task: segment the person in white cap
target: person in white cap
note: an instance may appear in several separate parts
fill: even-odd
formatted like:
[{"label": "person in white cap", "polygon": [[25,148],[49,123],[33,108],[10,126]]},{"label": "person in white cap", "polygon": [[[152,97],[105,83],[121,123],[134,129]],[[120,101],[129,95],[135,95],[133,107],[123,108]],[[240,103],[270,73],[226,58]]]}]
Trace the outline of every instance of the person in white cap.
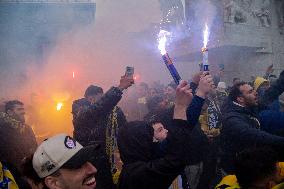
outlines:
[{"label": "person in white cap", "polygon": [[53,189],[92,189],[96,188],[96,177],[97,170],[95,166],[91,163],[95,158],[97,151],[97,146],[90,146],[84,147],[76,141],[71,137],[65,134],[59,134],[46,140],[38,147],[30,161],[30,165],[32,164],[34,174],[26,175],[29,179],[31,185],[36,186],[32,188]]}]

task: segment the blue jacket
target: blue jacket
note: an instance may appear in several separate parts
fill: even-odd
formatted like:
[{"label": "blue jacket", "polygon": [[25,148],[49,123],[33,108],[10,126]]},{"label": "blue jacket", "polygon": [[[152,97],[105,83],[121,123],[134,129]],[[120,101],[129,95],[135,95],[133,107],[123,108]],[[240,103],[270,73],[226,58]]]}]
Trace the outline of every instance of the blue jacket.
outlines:
[{"label": "blue jacket", "polygon": [[259,93],[259,104],[260,102],[259,111],[259,116],[261,125],[261,129],[265,131],[270,133],[274,133],[274,134],[284,129],[284,112],[280,112],[280,107],[278,98],[280,94],[284,91],[284,73],[283,71],[280,75],[279,79],[273,84],[271,86],[268,90],[266,90],[264,94]]},{"label": "blue jacket", "polygon": [[261,125],[261,129],[269,133],[275,134],[284,129],[284,112],[277,111],[268,109],[268,110],[261,111],[259,114],[260,121]]}]

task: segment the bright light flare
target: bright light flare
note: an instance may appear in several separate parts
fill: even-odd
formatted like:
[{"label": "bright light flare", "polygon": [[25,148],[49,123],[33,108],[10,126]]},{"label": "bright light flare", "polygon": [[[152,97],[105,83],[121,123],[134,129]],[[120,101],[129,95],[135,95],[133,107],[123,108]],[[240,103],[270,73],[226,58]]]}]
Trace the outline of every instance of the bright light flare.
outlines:
[{"label": "bright light flare", "polygon": [[159,34],[158,35],[158,48],[163,56],[164,55],[166,54],[166,48],[167,38],[171,36],[171,33],[165,30],[160,30]]},{"label": "bright light flare", "polygon": [[140,77],[141,76],[137,74],[133,76],[133,78],[135,81],[139,80]]},{"label": "bright light flare", "polygon": [[209,40],[209,36],[210,34],[209,29],[207,23],[205,24],[205,28],[203,32],[203,48],[206,48]]},{"label": "bright light flare", "polygon": [[75,77],[75,72],[73,70],[72,76],[74,80]]},{"label": "bright light flare", "polygon": [[58,104],[57,102],[56,110],[59,111],[62,109],[63,105],[62,101],[61,103],[60,101]]}]

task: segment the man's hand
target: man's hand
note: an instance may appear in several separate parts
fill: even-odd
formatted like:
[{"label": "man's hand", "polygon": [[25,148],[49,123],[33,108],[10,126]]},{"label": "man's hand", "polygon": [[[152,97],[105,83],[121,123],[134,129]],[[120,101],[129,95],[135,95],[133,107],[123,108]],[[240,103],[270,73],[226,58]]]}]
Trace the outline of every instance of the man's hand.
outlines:
[{"label": "man's hand", "polygon": [[201,77],[198,87],[196,94],[198,96],[202,98],[206,98],[209,93],[213,88],[213,83],[214,85],[212,77],[209,73],[210,72],[204,72],[201,76]]},{"label": "man's hand", "polygon": [[273,65],[274,64],[271,65],[267,68],[266,73],[268,76],[274,72]]},{"label": "man's hand", "polygon": [[202,74],[202,72],[197,72],[199,73],[195,73],[192,77],[192,82],[196,84],[197,86],[199,84],[200,78]]},{"label": "man's hand", "polygon": [[191,102],[193,97],[192,92],[192,91],[186,81],[181,81],[176,90],[176,94],[175,105],[178,106],[183,106],[187,107]]},{"label": "man's hand", "polygon": [[189,104],[191,103],[193,96],[192,92],[189,85],[188,85],[186,81],[181,81],[176,90],[176,96],[174,112],[174,119],[179,119],[186,120],[186,110]]},{"label": "man's hand", "polygon": [[122,76],[120,80],[120,83],[118,87],[120,90],[128,89],[126,88],[130,87],[133,83],[134,85],[134,80],[132,76],[131,78],[126,76]]}]

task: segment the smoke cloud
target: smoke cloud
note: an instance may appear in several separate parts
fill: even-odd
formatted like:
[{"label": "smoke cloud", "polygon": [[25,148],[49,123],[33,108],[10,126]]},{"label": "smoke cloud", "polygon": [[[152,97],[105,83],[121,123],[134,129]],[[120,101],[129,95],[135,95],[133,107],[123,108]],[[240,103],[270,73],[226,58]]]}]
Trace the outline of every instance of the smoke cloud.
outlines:
[{"label": "smoke cloud", "polygon": [[[124,74],[126,66],[134,66],[139,79],[137,83],[144,81],[149,82],[160,80],[165,83],[171,80],[161,59],[154,32],[154,24],[159,23],[161,17],[159,1],[107,0],[96,0],[96,6],[95,19],[91,22],[77,19],[84,16],[79,13],[77,9],[70,9],[61,14],[59,9],[46,6],[44,11],[37,11],[33,17],[27,12],[31,9],[22,7],[14,14],[9,6],[2,9],[10,15],[10,19],[2,20],[6,26],[2,29],[1,48],[0,95],[3,100],[18,99],[24,101],[28,112],[33,112],[29,107],[37,108],[38,120],[28,117],[29,122],[40,124],[40,128],[34,128],[37,134],[44,136],[59,132],[72,132],[72,118],[71,109],[72,101],[83,96],[85,89],[91,84],[101,86],[105,91],[112,86],[119,84],[120,77]],[[44,19],[47,24],[38,29],[42,32],[39,34],[35,29],[32,37],[25,29],[29,25],[17,20],[20,16],[26,15],[26,19],[36,23],[38,18],[41,25]],[[53,34],[49,27],[52,18],[59,14],[59,23],[73,23],[70,27],[65,30]],[[63,101],[64,105],[61,112],[56,112],[56,105],[56,104]],[[52,40],[47,39],[40,36],[52,36]],[[4,35],[4,30],[9,31],[10,35]],[[37,46],[32,44],[39,44],[44,46]],[[17,42],[14,38],[20,38]]]}]

